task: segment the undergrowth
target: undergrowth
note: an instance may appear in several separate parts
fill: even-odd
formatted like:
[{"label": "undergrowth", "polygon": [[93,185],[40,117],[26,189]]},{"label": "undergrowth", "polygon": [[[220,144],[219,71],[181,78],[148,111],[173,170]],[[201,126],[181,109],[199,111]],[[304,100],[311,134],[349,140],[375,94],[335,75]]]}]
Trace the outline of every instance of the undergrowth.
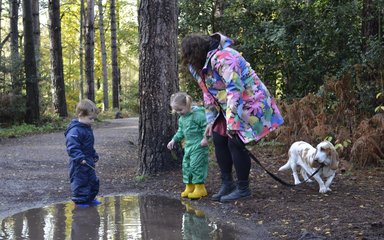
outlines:
[{"label": "undergrowth", "polygon": [[[71,120],[73,116],[66,118],[61,118],[56,116],[48,115],[44,115],[41,119],[40,123],[36,124],[18,123],[8,127],[0,127],[0,138],[15,138],[38,133],[45,133],[57,131],[64,131]],[[112,111],[107,111],[109,112],[104,112],[100,113],[95,121],[95,125],[100,123],[107,119],[113,119],[116,117],[116,113]],[[134,115],[123,111],[119,117],[128,117]]]}]

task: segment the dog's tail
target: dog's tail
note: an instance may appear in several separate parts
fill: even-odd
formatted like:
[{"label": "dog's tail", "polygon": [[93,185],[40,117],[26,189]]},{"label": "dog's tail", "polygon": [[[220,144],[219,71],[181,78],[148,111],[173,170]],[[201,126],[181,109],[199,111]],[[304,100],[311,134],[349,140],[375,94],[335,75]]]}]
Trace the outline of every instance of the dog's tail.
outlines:
[{"label": "dog's tail", "polygon": [[290,167],[290,165],[289,160],[287,163],[279,168],[279,172],[280,171],[288,170]]}]

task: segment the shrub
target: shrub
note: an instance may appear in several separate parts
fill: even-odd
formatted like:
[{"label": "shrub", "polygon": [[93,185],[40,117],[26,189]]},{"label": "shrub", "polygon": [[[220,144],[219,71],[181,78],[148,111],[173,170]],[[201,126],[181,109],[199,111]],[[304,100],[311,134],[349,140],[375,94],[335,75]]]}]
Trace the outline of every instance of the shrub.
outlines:
[{"label": "shrub", "polygon": [[16,95],[9,93],[11,94],[0,94],[0,126],[9,126],[13,124],[22,122],[25,116],[26,109],[25,105],[25,101],[23,97],[20,95]]}]

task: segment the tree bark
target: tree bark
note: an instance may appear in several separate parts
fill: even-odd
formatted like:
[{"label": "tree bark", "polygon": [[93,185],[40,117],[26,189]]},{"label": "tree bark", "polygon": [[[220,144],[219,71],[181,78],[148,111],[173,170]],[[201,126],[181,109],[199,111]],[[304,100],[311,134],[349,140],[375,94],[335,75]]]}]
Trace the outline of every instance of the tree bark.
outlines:
[{"label": "tree bark", "polygon": [[51,73],[52,89],[52,93],[53,105],[56,113],[58,113],[60,117],[68,117],[66,103],[65,88],[63,66],[62,50],[61,31],[60,4],[60,0],[49,0],[49,18],[50,24],[49,28],[50,38],[50,45],[51,43],[50,52]]},{"label": "tree bark", "polygon": [[79,56],[80,60],[79,61],[80,73],[79,90],[80,88],[79,96],[79,100],[82,100],[84,97],[84,70],[83,72],[84,66],[83,62],[84,56],[84,46],[83,42],[84,36],[84,28],[85,24],[84,23],[85,9],[84,4],[84,0],[80,0],[80,25],[79,48]]},{"label": "tree bark", "polygon": [[383,21],[383,15],[382,11],[379,7],[377,2],[372,0],[363,0],[362,20],[362,24],[361,33],[363,38],[362,44],[362,48],[363,52],[365,52],[367,47],[367,40],[371,38],[379,36],[379,38],[381,38]]},{"label": "tree bark", "polygon": [[98,4],[99,12],[99,24],[100,42],[101,46],[102,62],[102,66],[103,86],[103,99],[104,111],[106,111],[109,109],[108,94],[108,88],[107,67],[107,56],[106,52],[105,33],[104,26],[103,13],[103,9],[102,0],[99,0]]},{"label": "tree bark", "polygon": [[87,5],[86,30],[86,37],[85,41],[86,43],[85,52],[86,68],[85,73],[86,71],[86,79],[87,83],[86,94],[87,98],[92,101],[95,102],[95,95],[94,72],[94,36],[95,32],[94,25],[94,0],[89,0],[87,1]]},{"label": "tree bark", "polygon": [[169,168],[180,162],[172,160],[171,151],[167,150],[166,145],[171,139],[176,130],[177,124],[176,117],[170,114],[169,101],[171,94],[178,90],[177,59],[177,0],[165,0],[159,1],[141,0],[139,10],[140,57],[139,86],[140,101],[139,140],[139,158],[140,160],[139,173],[143,175],[149,175]]},{"label": "tree bark", "polygon": [[116,21],[116,4],[115,0],[111,0],[110,3],[110,8],[111,30],[111,50],[112,72],[112,100],[113,108],[119,110],[119,79],[118,58],[117,60],[118,52],[117,44]]},{"label": "tree bark", "polygon": [[40,35],[40,22],[39,15],[40,17],[39,10],[39,0],[32,0],[32,7],[33,27],[33,34],[34,38],[35,52],[36,63],[37,75],[39,79],[40,73],[39,74],[40,65],[40,48],[41,44]]},{"label": "tree bark", "polygon": [[12,89],[14,94],[16,95],[20,95],[22,90],[22,81],[20,73],[21,67],[21,61],[19,53],[19,46],[18,37],[19,33],[18,26],[18,18],[19,4],[19,0],[11,0],[10,3],[10,27],[11,33],[10,31],[11,37],[10,35],[11,59],[12,59],[11,64],[12,64],[11,69],[12,69],[11,73]]},{"label": "tree bark", "polygon": [[24,52],[25,56],[24,59],[24,63],[26,82],[26,119],[26,123],[37,123],[40,119],[39,94],[36,63],[35,52],[35,48],[33,34],[33,30],[32,7],[30,1],[23,1],[23,12],[24,34]]}]

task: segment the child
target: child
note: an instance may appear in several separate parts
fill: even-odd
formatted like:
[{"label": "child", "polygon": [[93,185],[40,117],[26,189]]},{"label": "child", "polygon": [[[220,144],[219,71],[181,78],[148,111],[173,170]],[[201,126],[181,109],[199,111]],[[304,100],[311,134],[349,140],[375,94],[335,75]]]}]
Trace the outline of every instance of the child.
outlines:
[{"label": "child", "polygon": [[208,174],[208,143],[204,134],[206,126],[205,111],[203,107],[192,107],[192,98],[187,94],[183,92],[179,92],[172,95],[171,98],[170,103],[172,110],[180,115],[178,122],[178,129],[171,141],[167,144],[167,148],[171,150],[174,148],[175,143],[185,139],[185,147],[184,156],[182,164],[183,181],[186,185],[185,190],[180,194],[183,198],[187,197],[190,199],[198,199],[208,195],[205,187],[204,182]]},{"label": "child", "polygon": [[99,178],[96,176],[95,165],[99,158],[94,148],[94,137],[91,125],[96,117],[98,112],[98,110],[93,102],[87,99],[84,99],[77,104],[76,109],[76,114],[79,119],[73,119],[68,126],[65,132],[67,152],[70,158],[69,161],[69,172],[72,196],[72,200],[77,206],[82,208],[98,205],[102,203],[95,198],[99,191]]}]

